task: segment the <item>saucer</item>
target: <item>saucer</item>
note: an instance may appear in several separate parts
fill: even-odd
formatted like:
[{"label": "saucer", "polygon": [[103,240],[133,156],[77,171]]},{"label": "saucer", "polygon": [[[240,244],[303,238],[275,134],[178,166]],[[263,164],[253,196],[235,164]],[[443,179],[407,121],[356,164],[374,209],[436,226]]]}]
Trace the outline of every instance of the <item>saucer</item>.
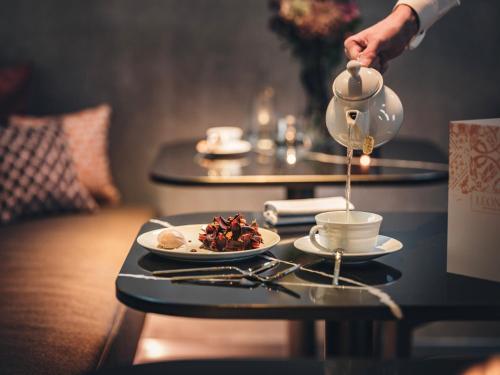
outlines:
[{"label": "saucer", "polygon": [[201,140],[196,144],[196,149],[200,154],[218,156],[223,156],[240,155],[248,153],[252,147],[249,141],[241,140],[235,140],[230,142],[224,143],[217,145],[211,145],[205,140]]},{"label": "saucer", "polygon": [[[342,261],[348,263],[353,263],[364,262],[399,251],[403,248],[403,244],[397,240],[388,236],[378,235],[376,246],[369,252],[344,253],[342,257]],[[326,252],[318,249],[312,244],[308,236],[305,236],[298,239],[294,242],[294,246],[298,249],[306,253],[319,256],[323,258],[330,259],[334,257],[334,254],[330,252]]]}]

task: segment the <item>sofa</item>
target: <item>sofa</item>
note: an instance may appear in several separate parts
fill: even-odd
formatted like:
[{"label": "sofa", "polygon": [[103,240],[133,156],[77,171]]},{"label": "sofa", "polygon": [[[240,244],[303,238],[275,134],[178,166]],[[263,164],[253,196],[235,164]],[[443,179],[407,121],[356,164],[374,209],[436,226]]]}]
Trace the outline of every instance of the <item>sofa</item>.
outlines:
[{"label": "sofa", "polygon": [[49,217],[21,222],[0,227],[0,374],[79,374],[105,367],[132,363],[145,314],[128,309],[119,303],[115,297],[115,278],[135,236],[142,223],[152,216],[151,210],[143,207],[116,207],[101,209],[95,214],[75,214]]}]

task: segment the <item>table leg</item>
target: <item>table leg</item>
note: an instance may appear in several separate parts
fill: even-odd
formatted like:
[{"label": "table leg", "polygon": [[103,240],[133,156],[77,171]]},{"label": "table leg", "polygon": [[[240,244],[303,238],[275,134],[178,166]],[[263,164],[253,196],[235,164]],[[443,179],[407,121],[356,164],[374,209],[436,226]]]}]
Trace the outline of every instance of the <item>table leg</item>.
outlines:
[{"label": "table leg", "polygon": [[344,356],[353,357],[372,357],[374,348],[373,345],[373,321],[360,321],[326,321],[325,326],[325,358]]},{"label": "table leg", "polygon": [[350,352],[352,356],[367,357],[371,357],[373,354],[373,322],[364,320],[362,321],[354,321],[350,322]]},{"label": "table leg", "polygon": [[348,340],[349,332],[348,322],[329,321],[325,321],[325,338],[324,355],[325,359],[342,356],[348,356],[349,346]]},{"label": "table leg", "polygon": [[383,322],[377,322],[377,330],[378,332],[376,340],[376,346],[378,350],[377,355],[379,358],[391,360],[392,359],[410,357],[412,346],[412,332],[414,327],[411,323],[405,322],[385,321]]},{"label": "table leg", "polygon": [[287,199],[296,199],[313,198],[315,193],[314,191],[314,187],[309,186],[297,187],[288,186],[286,189],[287,195]]},{"label": "table leg", "polygon": [[288,329],[289,333],[289,348],[290,356],[296,358],[314,358],[316,355],[316,346],[315,323],[314,321],[290,321]]}]

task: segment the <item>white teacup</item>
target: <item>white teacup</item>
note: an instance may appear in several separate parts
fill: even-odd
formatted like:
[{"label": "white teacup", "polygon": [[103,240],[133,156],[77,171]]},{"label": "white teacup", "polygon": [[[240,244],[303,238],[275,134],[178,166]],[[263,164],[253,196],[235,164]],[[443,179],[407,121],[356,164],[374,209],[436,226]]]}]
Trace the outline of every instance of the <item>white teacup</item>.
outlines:
[{"label": "white teacup", "polygon": [[206,133],[207,139],[207,143],[211,145],[221,145],[233,141],[240,140],[243,134],[242,129],[237,127],[212,127],[207,129]]},{"label": "white teacup", "polygon": [[[340,248],[346,253],[365,252],[369,252],[373,250],[376,244],[382,220],[382,216],[373,213],[358,211],[349,211],[349,221],[346,217],[346,211],[333,211],[319,214],[315,216],[316,225],[311,228],[309,235],[312,244],[322,251],[329,252],[333,252]],[[319,233],[318,239],[315,235]]]}]

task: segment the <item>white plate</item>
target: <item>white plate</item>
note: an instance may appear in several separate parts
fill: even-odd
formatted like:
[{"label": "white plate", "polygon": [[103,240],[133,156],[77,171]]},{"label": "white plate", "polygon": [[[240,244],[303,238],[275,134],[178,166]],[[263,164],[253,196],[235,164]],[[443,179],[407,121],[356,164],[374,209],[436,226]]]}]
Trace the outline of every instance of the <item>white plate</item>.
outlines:
[{"label": "white plate", "polygon": [[[359,262],[364,262],[373,259],[399,251],[403,248],[403,244],[399,241],[393,238],[387,236],[379,235],[377,239],[377,243],[373,250],[368,252],[344,253],[341,261],[352,263]],[[308,235],[298,239],[294,242],[294,246],[298,249],[306,253],[311,254],[330,259],[334,256],[332,252],[325,252],[316,248],[311,242]]]},{"label": "white plate", "polygon": [[210,146],[205,139],[197,143],[196,148],[197,152],[207,155],[216,155],[221,156],[238,155],[248,153],[252,147],[249,141],[241,140],[236,140],[219,145],[215,146]]},{"label": "white plate", "polygon": [[[201,248],[202,243],[197,239],[205,224],[196,224],[191,225],[176,226],[175,229],[183,234],[187,241],[191,241],[186,245],[176,249],[170,250],[159,248],[157,239],[158,233],[166,228],[157,229],[141,234],[137,239],[138,243],[153,253],[167,258],[179,260],[198,262],[199,261],[225,261],[245,259],[265,252],[280,242],[280,236],[276,233],[263,228],[259,228],[264,243],[258,249],[226,252],[216,252]],[[190,249],[196,249],[196,252],[191,252]]]}]

